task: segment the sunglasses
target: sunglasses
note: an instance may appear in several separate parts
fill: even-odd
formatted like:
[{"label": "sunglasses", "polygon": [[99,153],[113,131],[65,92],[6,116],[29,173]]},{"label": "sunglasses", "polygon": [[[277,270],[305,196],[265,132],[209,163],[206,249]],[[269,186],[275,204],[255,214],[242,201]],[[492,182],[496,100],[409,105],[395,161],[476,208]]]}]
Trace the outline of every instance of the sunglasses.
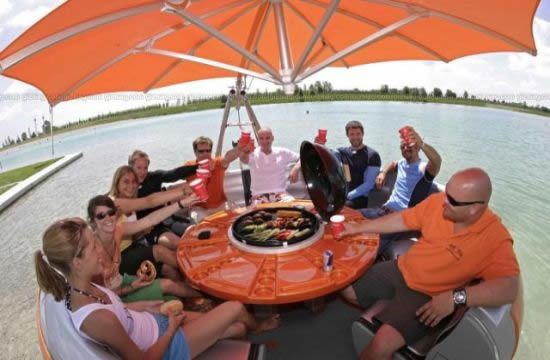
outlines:
[{"label": "sunglasses", "polygon": [[108,216],[111,217],[115,215],[116,214],[116,210],[114,209],[109,209],[108,211],[95,214],[95,218],[98,220],[102,220],[106,217]]},{"label": "sunglasses", "polygon": [[461,202],[456,200],[451,196],[447,193],[446,192],[446,196],[450,205],[454,207],[466,206],[476,204],[483,204],[486,202],[484,201],[479,201]]},{"label": "sunglasses", "polygon": [[200,150],[202,149],[197,149],[197,152],[200,153],[211,153],[212,149],[204,149]]}]

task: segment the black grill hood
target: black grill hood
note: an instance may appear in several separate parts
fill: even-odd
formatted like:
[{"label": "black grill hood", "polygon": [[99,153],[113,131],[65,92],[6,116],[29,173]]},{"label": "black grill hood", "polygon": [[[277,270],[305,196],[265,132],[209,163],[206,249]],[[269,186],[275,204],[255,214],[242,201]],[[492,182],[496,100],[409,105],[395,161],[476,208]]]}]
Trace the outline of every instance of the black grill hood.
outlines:
[{"label": "black grill hood", "polygon": [[317,211],[324,221],[328,221],[332,215],[337,214],[344,207],[347,193],[346,183],[341,164],[333,153],[329,149],[322,145],[305,141],[303,141],[300,148],[301,170],[311,199]]}]

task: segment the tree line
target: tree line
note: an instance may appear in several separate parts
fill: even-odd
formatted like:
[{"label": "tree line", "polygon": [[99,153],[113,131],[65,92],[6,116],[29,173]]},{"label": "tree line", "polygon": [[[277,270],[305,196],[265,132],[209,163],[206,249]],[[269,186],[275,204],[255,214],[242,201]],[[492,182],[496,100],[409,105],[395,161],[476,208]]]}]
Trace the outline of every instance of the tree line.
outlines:
[{"label": "tree line", "polygon": [[[357,88],[349,90],[335,90],[329,81],[317,81],[310,84],[304,84],[295,88],[294,95],[286,96],[281,88],[272,92],[256,90],[256,92],[248,94],[251,104],[258,104],[294,102],[306,101],[371,100],[383,100],[456,103],[468,105],[485,106],[489,104],[502,105],[515,110],[523,111],[550,116],[549,108],[539,105],[532,107],[525,102],[509,102],[490,99],[478,99],[466,91],[460,96],[449,88],[444,91],[440,87],[435,87],[429,91],[424,87],[413,87],[405,86],[401,89],[391,88],[386,84],[382,84],[379,89],[361,90]],[[227,100],[227,95],[215,96],[197,97],[183,96],[170,103],[167,99],[164,103],[115,112],[110,112],[53,127],[53,132],[68,131],[73,129],[116,121],[202,110],[224,107]],[[29,128],[13,139],[9,136],[2,141],[2,148],[16,145],[37,138],[49,136],[51,123],[42,116],[42,124],[39,128],[34,118],[35,132]]]}]

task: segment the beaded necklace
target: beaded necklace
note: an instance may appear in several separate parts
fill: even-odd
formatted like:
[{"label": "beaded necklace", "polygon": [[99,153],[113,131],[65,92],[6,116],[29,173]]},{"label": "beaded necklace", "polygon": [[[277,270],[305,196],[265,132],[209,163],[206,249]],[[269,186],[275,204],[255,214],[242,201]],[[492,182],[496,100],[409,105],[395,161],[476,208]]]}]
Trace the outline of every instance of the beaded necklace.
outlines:
[{"label": "beaded necklace", "polygon": [[74,290],[77,293],[82,294],[80,295],[86,296],[95,300],[95,301],[101,303],[99,304],[107,305],[107,302],[101,298],[74,287],[68,286],[67,291],[65,296],[65,300],[66,306],[68,310],[72,311],[70,290]]}]

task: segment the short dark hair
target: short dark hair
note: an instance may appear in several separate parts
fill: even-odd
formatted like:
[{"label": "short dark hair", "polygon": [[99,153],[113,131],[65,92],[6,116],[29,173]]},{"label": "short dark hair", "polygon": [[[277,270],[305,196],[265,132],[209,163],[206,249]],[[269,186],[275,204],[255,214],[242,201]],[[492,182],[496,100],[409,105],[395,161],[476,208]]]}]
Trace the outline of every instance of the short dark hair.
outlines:
[{"label": "short dark hair", "polygon": [[115,203],[109,196],[103,195],[98,195],[89,200],[87,208],[88,222],[94,228],[95,220],[95,211],[97,207],[101,206],[105,206],[111,209],[116,209]]},{"label": "short dark hair", "polygon": [[347,136],[348,134],[350,129],[360,129],[362,134],[364,134],[364,129],[362,124],[361,123],[361,122],[353,120],[348,122],[345,127],[346,133]]},{"label": "short dark hair", "polygon": [[207,137],[201,136],[200,136],[193,141],[193,149],[196,153],[199,144],[206,144],[210,146],[210,149],[212,149],[213,145],[213,143],[211,139]]}]

